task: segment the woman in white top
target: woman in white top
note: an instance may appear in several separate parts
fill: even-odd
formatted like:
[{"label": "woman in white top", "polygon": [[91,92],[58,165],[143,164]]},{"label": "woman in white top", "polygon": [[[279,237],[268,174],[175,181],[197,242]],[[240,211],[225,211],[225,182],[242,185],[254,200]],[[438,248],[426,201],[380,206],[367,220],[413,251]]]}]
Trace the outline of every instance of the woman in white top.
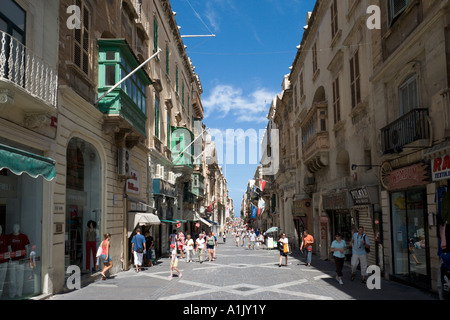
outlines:
[{"label": "woman in white top", "polygon": [[278,241],[278,245],[280,252],[279,268],[281,266],[283,255],[285,258],[285,264],[287,267],[287,257],[289,250],[288,238],[286,237],[285,233],[283,233]]},{"label": "woman in white top", "polygon": [[187,256],[186,258],[186,262],[192,262],[192,258],[194,249],[194,242],[190,235],[190,234],[187,235],[186,250]]}]

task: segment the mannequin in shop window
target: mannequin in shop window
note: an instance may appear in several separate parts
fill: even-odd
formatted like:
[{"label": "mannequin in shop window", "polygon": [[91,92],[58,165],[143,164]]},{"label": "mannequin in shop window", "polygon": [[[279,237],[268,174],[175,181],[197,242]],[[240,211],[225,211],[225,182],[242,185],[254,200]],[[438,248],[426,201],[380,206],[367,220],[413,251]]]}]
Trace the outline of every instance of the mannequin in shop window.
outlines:
[{"label": "mannequin in shop window", "polygon": [[[87,229],[85,234],[86,248],[86,270],[88,273],[91,267],[91,257],[93,258],[92,261],[94,265],[95,263],[97,247],[96,244],[97,229],[96,231],[97,225],[96,221],[90,220],[87,224]],[[93,273],[95,271],[95,267],[93,267],[92,269]]]},{"label": "mannequin in shop window", "polygon": [[3,289],[7,272],[8,267],[9,255],[9,248],[8,250],[9,243],[9,239],[8,235],[4,234],[2,226],[0,226],[0,297],[1,297],[3,293]]},{"label": "mannequin in shop window", "polygon": [[27,235],[20,232],[20,228],[19,224],[13,224],[13,233],[9,235],[9,239],[11,255],[11,259],[9,267],[10,271],[10,287],[9,294],[10,298],[22,296],[24,276],[25,263],[21,260],[27,256],[28,248],[30,242]]}]

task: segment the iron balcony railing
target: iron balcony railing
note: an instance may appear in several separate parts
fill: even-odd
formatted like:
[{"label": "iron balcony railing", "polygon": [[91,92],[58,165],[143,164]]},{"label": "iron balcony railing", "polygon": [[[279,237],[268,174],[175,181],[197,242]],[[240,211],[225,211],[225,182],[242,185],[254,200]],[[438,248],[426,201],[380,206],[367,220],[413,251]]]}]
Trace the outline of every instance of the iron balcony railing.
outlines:
[{"label": "iron balcony railing", "polygon": [[32,96],[40,99],[51,106],[56,107],[57,103],[57,91],[58,81],[57,70],[46,62],[18,40],[5,32],[0,31],[0,81],[8,81],[14,83],[15,85],[24,89]]},{"label": "iron balcony railing", "polygon": [[428,109],[424,108],[418,108],[412,110],[382,129],[381,128],[382,149],[384,154],[401,152],[405,146],[419,140],[430,140],[430,127],[428,113]]}]

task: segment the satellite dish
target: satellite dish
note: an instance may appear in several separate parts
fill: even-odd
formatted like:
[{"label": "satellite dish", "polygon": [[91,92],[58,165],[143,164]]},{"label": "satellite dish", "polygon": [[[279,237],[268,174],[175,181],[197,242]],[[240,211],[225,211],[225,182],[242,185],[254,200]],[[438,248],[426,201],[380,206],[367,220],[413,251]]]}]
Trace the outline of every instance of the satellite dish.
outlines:
[{"label": "satellite dish", "polygon": [[205,211],[205,209],[202,205],[199,210],[201,214],[202,212],[202,215]]}]

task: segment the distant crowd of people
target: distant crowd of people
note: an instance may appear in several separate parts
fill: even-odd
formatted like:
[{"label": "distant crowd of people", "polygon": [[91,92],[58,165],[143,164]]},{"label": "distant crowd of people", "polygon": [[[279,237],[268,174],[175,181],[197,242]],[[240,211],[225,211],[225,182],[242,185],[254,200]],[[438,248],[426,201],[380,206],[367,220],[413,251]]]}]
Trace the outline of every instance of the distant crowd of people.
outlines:
[{"label": "distant crowd of people", "polygon": [[[170,247],[170,275],[168,279],[172,279],[174,270],[178,272],[178,277],[182,278],[182,274],[178,268],[178,251],[181,259],[186,259],[187,263],[192,262],[196,254],[201,265],[207,258],[209,262],[216,261],[216,253],[218,246],[218,240],[213,232],[202,232],[193,238],[189,233],[185,236],[182,231],[173,230],[169,237]],[[364,231],[364,227],[360,226],[357,232],[353,233],[350,245],[352,249],[351,268],[351,281],[355,279],[357,268],[360,264],[362,282],[366,284],[367,270],[367,255],[370,251],[370,242]],[[223,242],[226,243],[227,234],[232,234],[236,247],[244,247],[246,239],[248,239],[248,250],[264,248],[266,234],[257,229],[252,229],[245,226],[228,226],[222,231]],[[153,245],[153,240],[147,233],[145,237],[141,233],[141,229],[137,228],[131,242],[131,249],[133,253],[136,272],[140,272],[144,261],[152,265],[152,261],[150,252]],[[341,234],[337,233],[330,247],[336,265],[336,280],[342,285],[343,269],[345,258],[345,253],[348,248],[346,243]],[[101,273],[102,279],[106,280],[106,272],[112,268],[112,262],[109,253],[111,235],[106,233],[96,256],[104,262],[104,268]],[[306,249],[306,266],[311,267],[314,238],[308,231],[304,230],[300,247],[302,254]],[[292,251],[285,233],[281,233],[276,246],[280,252],[279,267],[282,266],[283,256],[285,261],[284,265],[287,265],[288,256]]]}]

